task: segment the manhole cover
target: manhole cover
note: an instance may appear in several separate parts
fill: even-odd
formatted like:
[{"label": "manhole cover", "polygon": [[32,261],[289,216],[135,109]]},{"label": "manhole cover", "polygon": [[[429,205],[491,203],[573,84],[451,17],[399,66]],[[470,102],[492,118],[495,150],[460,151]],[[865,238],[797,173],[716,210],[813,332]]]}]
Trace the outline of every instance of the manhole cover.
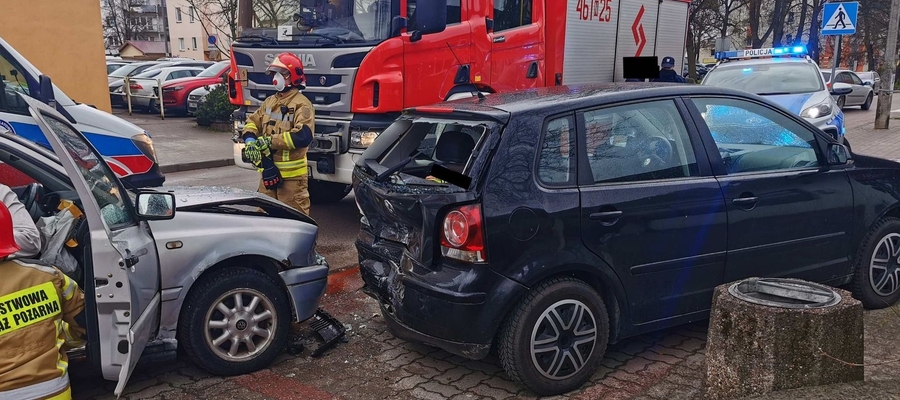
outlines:
[{"label": "manhole cover", "polygon": [[751,278],[735,283],[729,287],[729,293],[737,298],[748,302],[767,306],[785,308],[821,308],[833,306],[842,301],[839,294],[827,286],[801,280],[778,278]]}]

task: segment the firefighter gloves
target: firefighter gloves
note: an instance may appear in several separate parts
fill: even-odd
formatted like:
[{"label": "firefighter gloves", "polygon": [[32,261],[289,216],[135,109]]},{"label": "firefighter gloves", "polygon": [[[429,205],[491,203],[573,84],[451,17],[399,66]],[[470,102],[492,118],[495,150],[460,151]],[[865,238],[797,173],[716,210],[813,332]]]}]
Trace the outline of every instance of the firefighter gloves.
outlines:
[{"label": "firefighter gloves", "polygon": [[264,185],[267,190],[275,190],[280,187],[283,181],[280,171],[277,168],[273,160],[269,158],[262,158],[261,167],[263,168],[262,175],[262,180]]},{"label": "firefighter gloves", "polygon": [[257,144],[259,141],[254,141],[247,143],[243,151],[243,157],[249,161],[254,165],[259,166],[262,160],[262,153]]}]

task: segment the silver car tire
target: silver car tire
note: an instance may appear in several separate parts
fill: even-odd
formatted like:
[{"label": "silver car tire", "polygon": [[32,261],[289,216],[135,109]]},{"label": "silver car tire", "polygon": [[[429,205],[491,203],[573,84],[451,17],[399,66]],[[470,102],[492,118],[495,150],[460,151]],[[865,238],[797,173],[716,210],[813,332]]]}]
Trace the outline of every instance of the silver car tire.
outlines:
[{"label": "silver car tire", "polygon": [[248,268],[229,268],[202,279],[192,287],[179,316],[178,341],[193,362],[203,369],[215,375],[237,375],[250,373],[269,366],[283,350],[287,341],[292,316],[287,293],[274,279],[259,271]]},{"label": "silver car tire", "polygon": [[584,282],[570,277],[559,277],[543,282],[526,295],[510,313],[502,327],[498,339],[500,361],[504,369],[513,380],[541,395],[557,395],[579,388],[594,374],[606,350],[609,337],[609,319],[604,301],[596,290]]},{"label": "silver car tire", "polygon": [[874,98],[874,96],[873,92],[870,92],[867,97],[864,103],[860,106],[861,110],[865,111],[870,109]]},{"label": "silver car tire", "polygon": [[866,309],[879,309],[892,306],[900,300],[900,219],[892,217],[885,217],[876,222],[862,242],[855,259],[853,280],[851,286],[854,297],[861,301]]}]

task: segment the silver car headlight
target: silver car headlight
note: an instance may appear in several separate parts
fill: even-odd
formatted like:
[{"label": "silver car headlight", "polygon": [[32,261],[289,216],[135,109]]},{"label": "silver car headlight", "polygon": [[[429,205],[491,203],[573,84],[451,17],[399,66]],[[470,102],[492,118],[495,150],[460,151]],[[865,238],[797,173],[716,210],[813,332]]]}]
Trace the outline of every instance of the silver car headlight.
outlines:
[{"label": "silver car headlight", "polygon": [[826,102],[821,103],[807,108],[800,113],[800,116],[804,118],[809,118],[813,119],[832,114],[832,106],[830,102],[826,101]]},{"label": "silver car headlight", "polygon": [[351,131],[350,142],[350,147],[357,148],[365,149],[372,145],[381,132],[368,130],[370,131]]}]

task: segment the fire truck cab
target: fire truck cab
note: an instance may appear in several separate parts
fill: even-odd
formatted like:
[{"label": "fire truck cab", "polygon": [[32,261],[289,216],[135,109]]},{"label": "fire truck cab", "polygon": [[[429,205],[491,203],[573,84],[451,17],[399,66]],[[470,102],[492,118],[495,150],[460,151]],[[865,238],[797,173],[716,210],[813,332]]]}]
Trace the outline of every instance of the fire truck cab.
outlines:
[{"label": "fire truck cab", "polygon": [[308,85],[303,92],[315,106],[315,136],[309,150],[310,194],[314,203],[337,202],[349,193],[353,168],[360,155],[405,108],[431,104],[454,98],[555,85],[623,81],[623,57],[648,56],[672,56],[677,62],[675,70],[681,72],[690,0],[301,0],[291,23],[274,28],[249,28],[233,43],[227,88],[231,102],[241,107],[235,112],[234,162],[246,168],[254,168],[240,159],[243,146],[238,139],[245,117],[276,91],[265,69],[278,53],[293,52],[303,61]]}]

